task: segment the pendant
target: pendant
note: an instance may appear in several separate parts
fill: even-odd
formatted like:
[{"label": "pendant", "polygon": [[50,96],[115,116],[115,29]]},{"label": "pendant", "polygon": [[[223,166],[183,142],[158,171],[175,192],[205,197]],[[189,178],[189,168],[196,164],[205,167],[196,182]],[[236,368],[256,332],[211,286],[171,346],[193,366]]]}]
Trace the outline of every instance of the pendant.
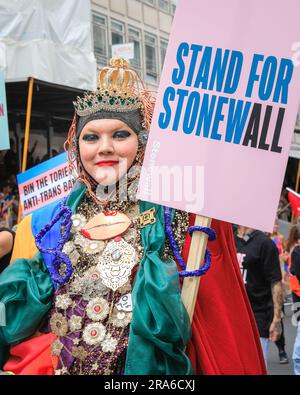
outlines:
[{"label": "pendant", "polygon": [[102,255],[99,259],[99,262],[97,266],[101,278],[104,285],[111,289],[115,291],[122,286],[127,282],[132,270],[136,263],[135,261],[136,253],[133,247],[120,237],[116,237],[113,241],[109,242],[104,250]]},{"label": "pendant", "polygon": [[132,312],[133,308],[132,303],[132,298],[131,293],[129,293],[127,294],[122,296],[119,301],[115,306],[118,311]]},{"label": "pendant", "polygon": [[96,240],[104,240],[111,239],[125,232],[129,228],[131,221],[126,214],[121,213],[116,211],[112,211],[114,212],[102,213],[97,215],[92,218],[80,231],[82,235],[89,239]]}]

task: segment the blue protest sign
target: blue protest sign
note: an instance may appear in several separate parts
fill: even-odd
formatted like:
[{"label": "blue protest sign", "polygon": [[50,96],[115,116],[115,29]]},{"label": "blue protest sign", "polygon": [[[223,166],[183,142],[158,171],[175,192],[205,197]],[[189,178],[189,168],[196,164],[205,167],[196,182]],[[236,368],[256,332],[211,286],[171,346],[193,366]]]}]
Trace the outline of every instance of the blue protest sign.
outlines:
[{"label": "blue protest sign", "polygon": [[8,119],[7,110],[6,97],[5,84],[4,73],[1,69],[0,72],[0,150],[5,150],[10,148],[9,140]]},{"label": "blue protest sign", "polygon": [[21,206],[22,204],[22,213],[24,217],[38,209],[54,202],[68,195],[74,184],[74,179],[70,173],[66,152],[61,154],[38,165],[24,172],[17,175],[18,184]]}]

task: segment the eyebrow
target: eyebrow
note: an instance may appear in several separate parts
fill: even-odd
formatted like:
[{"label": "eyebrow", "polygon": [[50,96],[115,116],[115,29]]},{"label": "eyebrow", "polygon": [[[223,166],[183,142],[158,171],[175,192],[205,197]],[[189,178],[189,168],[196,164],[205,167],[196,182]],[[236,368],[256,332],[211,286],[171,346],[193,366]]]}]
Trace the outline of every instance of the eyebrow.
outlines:
[{"label": "eyebrow", "polygon": [[[134,133],[134,131],[123,128],[119,128],[115,130],[110,132],[110,133],[123,132]],[[98,134],[103,132],[104,131],[100,131],[95,129],[90,129],[83,131],[83,134],[86,133],[94,133]]]},{"label": "eyebrow", "polygon": [[88,129],[90,130],[85,130],[81,133],[96,133],[99,131],[92,129]]}]

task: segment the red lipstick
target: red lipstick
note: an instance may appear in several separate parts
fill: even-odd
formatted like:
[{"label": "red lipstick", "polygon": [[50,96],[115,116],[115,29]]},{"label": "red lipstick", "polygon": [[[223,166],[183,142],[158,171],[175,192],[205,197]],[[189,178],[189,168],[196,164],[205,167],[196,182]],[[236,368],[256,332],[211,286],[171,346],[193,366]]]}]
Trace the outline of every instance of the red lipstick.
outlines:
[{"label": "red lipstick", "polygon": [[97,163],[97,166],[100,167],[106,167],[113,166],[119,163],[117,162],[119,161],[108,160],[110,161],[101,161]]},{"label": "red lipstick", "polygon": [[80,233],[85,237],[89,239],[91,239],[91,235],[85,230],[84,229],[80,230]]}]

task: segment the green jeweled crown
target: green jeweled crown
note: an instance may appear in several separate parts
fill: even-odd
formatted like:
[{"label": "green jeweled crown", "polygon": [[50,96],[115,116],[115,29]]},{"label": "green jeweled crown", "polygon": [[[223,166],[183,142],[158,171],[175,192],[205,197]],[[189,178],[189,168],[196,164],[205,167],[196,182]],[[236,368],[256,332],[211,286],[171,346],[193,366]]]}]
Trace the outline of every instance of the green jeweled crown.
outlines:
[{"label": "green jeweled crown", "polygon": [[129,96],[127,92],[122,92],[115,90],[110,91],[108,90],[104,90],[99,88],[97,91],[91,93],[87,92],[82,98],[78,97],[76,102],[73,102],[77,115],[81,116],[85,116],[102,110],[104,111],[121,112],[127,112],[135,110],[141,108],[141,103],[139,97],[134,95]]},{"label": "green jeweled crown", "polygon": [[122,58],[117,57],[110,60],[110,67],[105,67],[100,71],[98,79],[98,89],[94,92],[86,92],[83,98],[78,97],[76,102],[73,103],[78,116],[85,116],[102,110],[116,112],[127,112],[139,109],[142,105],[139,95],[140,89],[139,82],[139,78],[136,72],[130,68],[127,60]]}]

